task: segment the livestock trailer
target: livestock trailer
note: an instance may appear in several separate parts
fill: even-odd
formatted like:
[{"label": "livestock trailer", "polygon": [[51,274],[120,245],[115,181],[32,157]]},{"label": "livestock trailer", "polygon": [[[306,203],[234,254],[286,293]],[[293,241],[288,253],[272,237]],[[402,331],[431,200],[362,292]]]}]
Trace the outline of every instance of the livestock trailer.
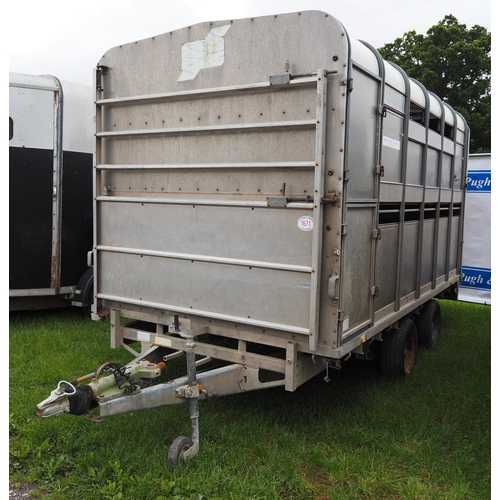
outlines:
[{"label": "livestock trailer", "polygon": [[[327,13],[312,11],[255,18],[202,23],[114,48],[105,53],[95,71],[96,150],[94,168],[94,318],[109,314],[112,346],[128,348],[135,359],[124,368],[109,362],[73,383],[63,382],[38,407],[38,416],[81,414],[94,418],[189,401],[193,436],[175,438],[168,454],[172,467],[198,451],[198,399],[276,386],[292,391],[319,373],[339,368],[351,355],[366,360],[380,357],[382,370],[389,376],[408,376],[415,366],[418,344],[435,345],[440,329],[439,298],[456,298],[460,277],[469,130],[463,117],[367,44],[350,38],[340,22]],[[151,385],[172,358],[186,354],[187,377]],[[212,359],[224,364],[209,370]],[[88,410],[97,405],[99,415]]]},{"label": "livestock trailer", "polygon": [[90,290],[93,277],[92,268],[87,265],[87,254],[92,248],[92,210],[93,93],[91,87],[62,81],[51,75],[32,75],[9,73],[9,310],[37,309],[69,306],[73,297],[77,305],[88,307],[91,296],[75,293]]}]

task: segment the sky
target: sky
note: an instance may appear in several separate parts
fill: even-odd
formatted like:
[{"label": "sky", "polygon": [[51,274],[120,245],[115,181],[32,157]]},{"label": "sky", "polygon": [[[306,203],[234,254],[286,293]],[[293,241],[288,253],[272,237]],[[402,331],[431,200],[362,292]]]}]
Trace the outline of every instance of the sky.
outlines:
[{"label": "sky", "polygon": [[201,22],[234,19],[308,10],[321,10],[337,18],[345,27],[350,37],[364,41],[377,48],[391,42],[411,30],[424,34],[447,15],[452,14],[469,29],[476,24],[485,27],[491,32],[491,0],[377,0],[328,0],[234,0],[230,2],[219,0],[88,0],[81,2],[66,0],[53,0],[49,3],[31,0],[18,0],[9,4],[8,15],[4,19],[4,29],[8,36],[9,71],[36,75],[41,74],[50,74],[62,80],[89,85],[93,83],[93,70],[104,53],[116,46],[168,32]]}]

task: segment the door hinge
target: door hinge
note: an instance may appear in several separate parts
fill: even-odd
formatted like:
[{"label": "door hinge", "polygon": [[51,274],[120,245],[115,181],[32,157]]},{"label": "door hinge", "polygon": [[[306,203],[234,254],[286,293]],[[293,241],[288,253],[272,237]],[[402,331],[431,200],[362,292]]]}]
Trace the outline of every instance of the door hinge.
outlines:
[{"label": "door hinge", "polygon": [[374,229],[373,232],[373,238],[379,240],[381,240],[381,230],[379,229]]},{"label": "door hinge", "polygon": [[376,168],[376,174],[379,175],[381,176],[379,177],[384,177],[384,166],[380,165],[379,164]]},{"label": "door hinge", "polygon": [[379,290],[378,286],[373,286],[371,289],[371,295],[377,297],[378,297],[378,294]]}]

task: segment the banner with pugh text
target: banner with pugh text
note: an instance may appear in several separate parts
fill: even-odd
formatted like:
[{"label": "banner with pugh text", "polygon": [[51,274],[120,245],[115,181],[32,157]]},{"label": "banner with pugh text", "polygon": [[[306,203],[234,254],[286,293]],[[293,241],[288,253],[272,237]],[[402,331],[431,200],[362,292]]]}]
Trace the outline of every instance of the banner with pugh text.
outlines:
[{"label": "banner with pugh text", "polygon": [[462,265],[462,282],[459,288],[459,300],[487,304],[491,304],[491,154],[477,154],[469,157],[465,211],[464,241]]}]

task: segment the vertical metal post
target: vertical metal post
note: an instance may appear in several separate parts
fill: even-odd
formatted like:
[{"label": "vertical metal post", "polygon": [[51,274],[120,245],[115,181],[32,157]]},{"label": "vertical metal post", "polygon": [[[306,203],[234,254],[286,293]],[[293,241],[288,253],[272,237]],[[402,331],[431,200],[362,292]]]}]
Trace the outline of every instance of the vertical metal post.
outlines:
[{"label": "vertical metal post", "polygon": [[199,418],[198,397],[199,397],[197,384],[195,350],[194,336],[190,334],[180,331],[180,324],[178,314],[174,314],[174,331],[186,339],[185,347],[187,368],[188,386],[185,394],[189,399],[189,405],[191,424],[191,430],[193,445],[184,455],[185,459],[195,454],[198,452],[199,444]]},{"label": "vertical metal post", "polygon": [[181,460],[185,460],[191,458],[199,452],[199,412],[198,405],[199,391],[196,374],[195,346],[194,337],[191,333],[181,332],[179,318],[178,314],[174,314],[174,331],[186,340],[185,347],[187,370],[187,386],[182,386],[176,390],[176,395],[185,398],[189,400],[189,405],[191,425],[191,443],[185,436],[180,436],[175,440],[170,448],[168,460],[174,468],[178,465]]},{"label": "vertical metal post", "polygon": [[[378,113],[376,121],[375,144],[375,156],[374,161],[377,172],[382,165],[383,135],[384,123],[384,119],[386,115],[385,100],[386,71],[383,58],[377,50],[365,42],[361,42],[370,49],[375,56],[377,60],[379,70],[378,89],[377,95],[378,103]],[[380,170],[380,175],[376,175],[376,180],[374,186],[373,196],[376,201],[376,205],[373,217],[372,229],[379,230],[380,197],[382,170]],[[377,285],[379,277],[377,273],[377,265],[378,239],[373,238],[371,245],[371,268],[370,272],[371,276],[370,288],[374,289]],[[375,320],[376,298],[376,293],[371,296],[369,304],[369,318],[373,323]]]},{"label": "vertical metal post", "polygon": [[319,326],[319,297],[323,224],[323,208],[321,203],[321,199],[324,194],[324,184],[325,156],[324,147],[326,135],[326,114],[327,92],[327,72],[323,69],[319,69],[317,73],[316,127],[315,148],[314,199],[313,220],[312,266],[313,272],[311,276],[310,314],[309,325],[310,334],[309,341],[309,347],[311,351],[316,351],[318,346]]},{"label": "vertical metal post", "polygon": [[[193,336],[188,336],[186,344],[186,356],[187,366],[188,384],[189,388],[196,388],[197,384],[195,358],[195,345]],[[197,448],[199,440],[199,420],[198,397],[190,397],[189,404],[191,423],[191,427],[193,446]]]},{"label": "vertical metal post", "polygon": [[97,222],[98,216],[97,212],[98,206],[96,197],[102,193],[101,178],[102,174],[98,167],[103,161],[101,152],[103,140],[98,137],[98,133],[102,130],[102,118],[103,110],[102,106],[98,105],[98,101],[102,97],[100,82],[99,68],[94,68],[93,80],[94,90],[93,117],[94,132],[93,151],[93,172],[92,177],[93,181],[92,185],[93,193],[93,223],[92,228],[93,234],[92,255],[92,266],[94,270],[93,291],[93,302],[91,308],[92,319],[98,319],[97,315],[98,311],[97,295],[98,291],[98,273],[99,259],[97,253],[97,234]]},{"label": "vertical metal post", "polygon": [[53,174],[52,187],[53,191],[52,204],[52,234],[51,277],[50,287],[55,290],[56,295],[60,294],[61,280],[61,253],[62,231],[61,216],[62,218],[62,208],[63,144],[63,90],[60,81],[55,77],[57,88],[54,92],[53,125]]},{"label": "vertical metal post", "polygon": [[410,95],[410,81],[406,74],[399,67],[398,70],[403,78],[405,85],[406,96],[405,97],[403,125],[403,136],[402,140],[400,165],[401,169],[402,199],[400,210],[399,235],[398,245],[397,274],[395,304],[395,310],[399,310],[401,305],[401,290],[404,244],[406,206],[407,190],[407,175],[408,153],[408,143],[411,106]]},{"label": "vertical metal post", "polygon": [[422,160],[420,173],[421,177],[422,192],[422,196],[420,200],[420,210],[418,234],[417,255],[416,284],[416,292],[415,297],[416,299],[420,298],[421,292],[424,242],[424,234],[426,190],[427,159],[428,153],[429,129],[429,119],[430,111],[429,95],[425,88],[420,82],[413,80],[413,81],[423,92],[425,102],[424,115],[425,139],[422,151]]}]

